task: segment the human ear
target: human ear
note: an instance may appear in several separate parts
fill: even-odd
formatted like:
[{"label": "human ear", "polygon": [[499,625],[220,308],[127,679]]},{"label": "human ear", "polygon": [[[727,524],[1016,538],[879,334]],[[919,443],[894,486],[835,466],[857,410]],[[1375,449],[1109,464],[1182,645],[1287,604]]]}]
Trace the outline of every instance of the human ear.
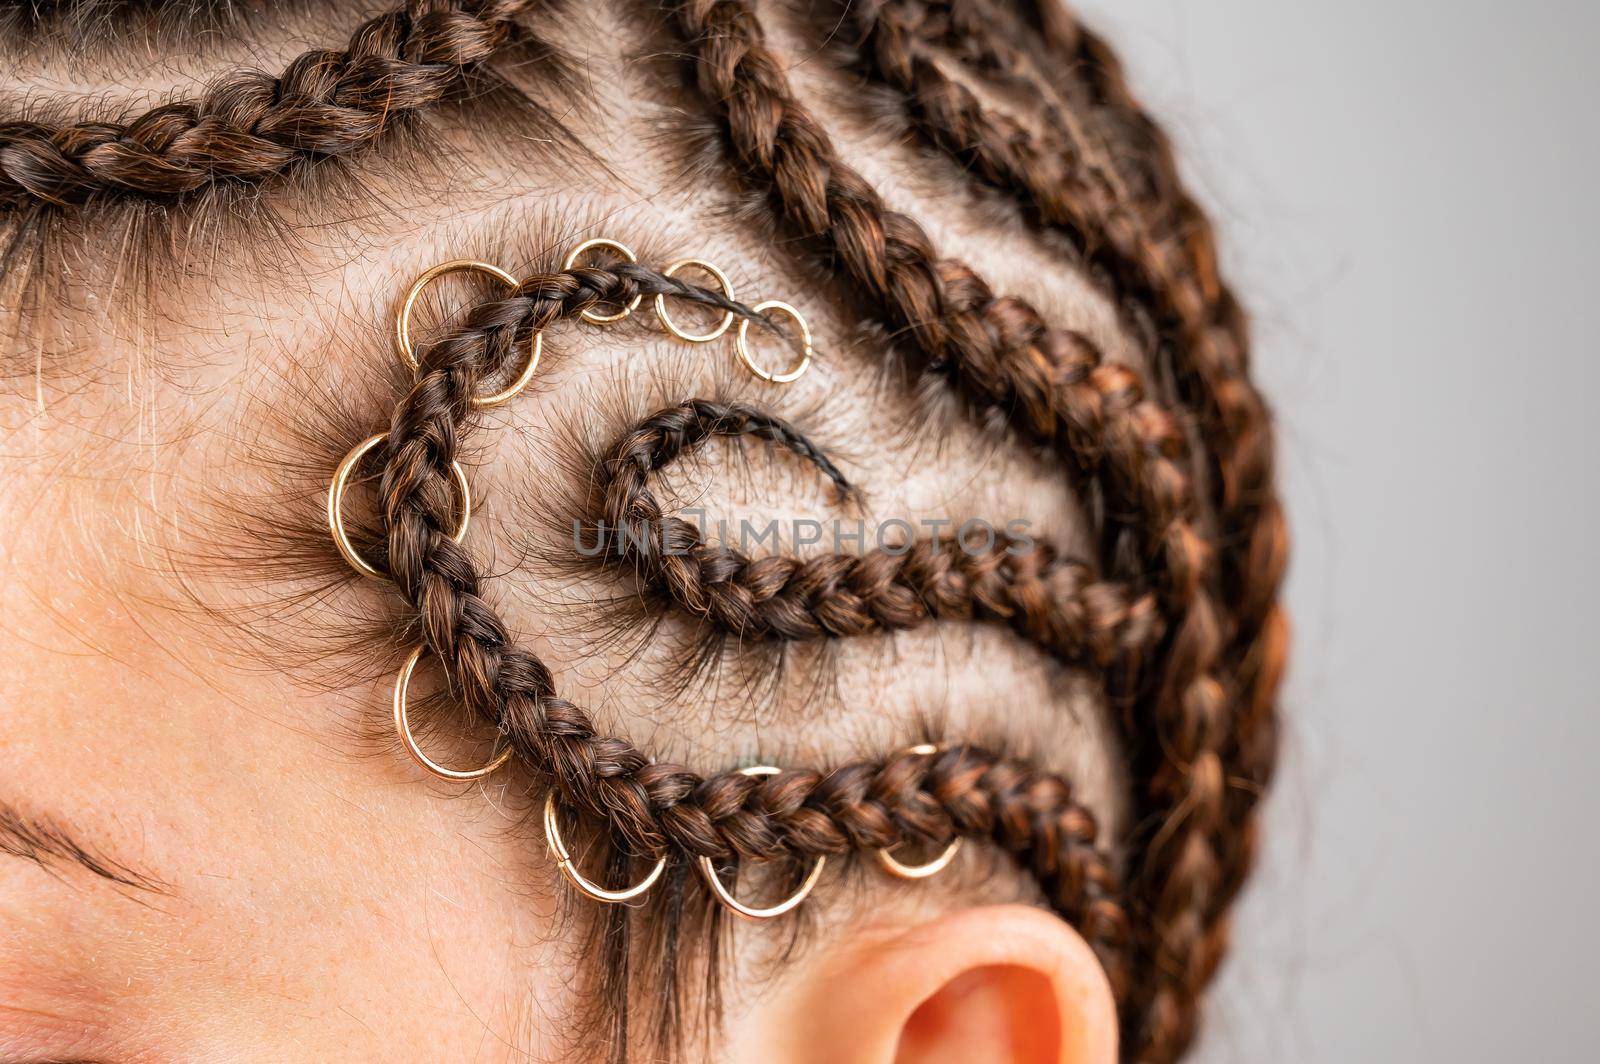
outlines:
[{"label": "human ear", "polygon": [[1113,1064],[1117,1056],[1116,1006],[1103,970],[1087,943],[1065,922],[1042,910],[1019,905],[998,905],[963,909],[893,932],[844,940],[811,954],[784,992],[761,1005],[733,1032],[729,1060],[806,1064]]}]

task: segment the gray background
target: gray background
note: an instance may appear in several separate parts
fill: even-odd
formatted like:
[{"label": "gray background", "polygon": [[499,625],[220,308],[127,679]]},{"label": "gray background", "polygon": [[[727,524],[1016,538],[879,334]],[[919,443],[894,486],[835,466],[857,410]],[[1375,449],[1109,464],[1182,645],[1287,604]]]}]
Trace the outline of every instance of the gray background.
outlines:
[{"label": "gray background", "polygon": [[1230,272],[1256,314],[1258,371],[1279,412],[1295,552],[1288,593],[1297,631],[1285,768],[1271,808],[1271,854],[1249,897],[1199,1057],[1201,1061],[1594,1061],[1600,1002],[1591,974],[1600,956],[1594,764],[1600,749],[1600,698],[1594,690],[1600,572],[1595,541],[1596,265],[1600,5],[1590,2],[1210,0],[1085,0],[1077,8],[1121,48],[1148,103],[1167,121],[1224,232]]}]

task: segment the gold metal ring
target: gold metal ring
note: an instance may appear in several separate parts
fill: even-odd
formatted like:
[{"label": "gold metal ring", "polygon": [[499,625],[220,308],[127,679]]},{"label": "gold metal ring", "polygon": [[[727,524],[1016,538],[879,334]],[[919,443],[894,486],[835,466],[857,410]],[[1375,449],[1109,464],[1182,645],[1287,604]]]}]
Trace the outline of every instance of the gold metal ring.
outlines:
[{"label": "gold metal ring", "polygon": [[[395,338],[396,348],[403,362],[415,373],[420,366],[410,333],[411,318],[416,302],[424,288],[436,278],[459,272],[479,272],[488,274],[515,290],[519,283],[515,277],[497,266],[477,260],[455,259],[433,266],[418,277],[406,294],[396,315]],[[473,398],[472,403],[476,408],[489,408],[503,404],[520,393],[534,376],[542,356],[542,332],[534,335],[529,357],[516,379],[507,388],[487,396]]]},{"label": "gold metal ring", "polygon": [[[797,907],[812,891],[819,879],[826,862],[826,856],[819,856],[802,884],[794,894],[774,906],[763,908],[751,907],[739,901],[722,883],[717,873],[715,865],[709,857],[701,857],[698,861],[700,870],[709,887],[720,902],[740,916],[754,920],[767,920],[783,915]],[[741,774],[748,776],[765,776],[779,774],[782,770],[773,766],[754,766],[741,770]]]},{"label": "gold metal ring", "polygon": [[797,325],[801,333],[803,357],[795,366],[784,372],[776,374],[771,373],[757,363],[750,351],[748,337],[751,319],[747,318],[740,321],[736,336],[736,351],[746,366],[761,379],[777,383],[788,383],[797,379],[806,372],[812,360],[813,344],[811,333],[804,319],[796,309],[787,303],[779,300],[768,300],[757,304],[751,309],[758,314],[767,310],[776,310],[788,315]]},{"label": "gold metal ring", "polygon": [[[359,574],[374,579],[385,579],[386,575],[369,564],[358,552],[344,530],[342,516],[342,501],[351,473],[364,456],[387,437],[388,433],[382,432],[361,441],[342,459],[332,478],[327,499],[327,519],[335,544],[344,558]],[[470,486],[463,468],[454,460],[451,467],[461,498],[460,524],[450,538],[458,544],[462,541],[469,526],[471,515],[471,499]]]},{"label": "gold metal ring", "polygon": [[909,880],[917,880],[930,877],[945,869],[951,862],[961,847],[962,839],[958,837],[952,841],[942,853],[932,861],[919,865],[909,865],[896,860],[888,849],[875,850],[875,855],[884,870],[897,877]]},{"label": "gold metal ring", "polygon": [[403,362],[414,372],[420,367],[410,334],[410,321],[415,304],[424,288],[436,278],[459,272],[478,272],[487,274],[501,281],[509,287],[514,288],[518,285],[517,279],[496,265],[477,260],[465,259],[454,259],[436,265],[423,272],[413,283],[402,302],[396,317],[395,336],[397,350]]},{"label": "gold metal ring", "polygon": [[619,890],[610,890],[593,883],[577,871],[573,858],[565,846],[560,833],[554,790],[548,792],[544,806],[544,824],[547,846],[556,860],[558,869],[578,891],[595,900],[607,903],[622,903],[641,896],[653,886],[666,867],[666,856],[660,857],[652,869],[638,884]]},{"label": "gold metal ring", "polygon": [[542,357],[542,331],[534,334],[530,355],[516,379],[504,389],[491,395],[472,398],[472,406],[483,409],[501,405],[518,395],[533,378]]},{"label": "gold metal ring", "polygon": [[[671,319],[666,308],[666,297],[663,293],[655,295],[654,302],[655,311],[662,325],[674,335],[683,340],[694,343],[702,343],[714,341],[724,335],[734,322],[736,315],[731,311],[725,311],[720,321],[709,333],[691,333],[684,330]],[[679,269],[690,266],[698,267],[712,275],[717,281],[724,297],[730,301],[734,299],[734,293],[728,277],[715,265],[703,259],[688,258],[678,260],[665,267],[662,271],[663,276],[672,277]]]},{"label": "gold metal ring", "polygon": [[[565,272],[572,270],[580,256],[586,251],[597,248],[608,248],[620,254],[631,264],[638,261],[633,251],[621,243],[605,238],[592,238],[574,246],[563,261],[562,268]],[[642,300],[641,292],[622,310],[614,314],[606,315],[590,310],[583,310],[580,316],[591,323],[604,324],[619,321],[629,316],[639,305]]]},{"label": "gold metal ring", "polygon": [[[914,880],[931,877],[941,871],[949,865],[961,847],[962,839],[957,836],[940,855],[931,861],[918,865],[909,865],[901,862],[892,856],[890,847],[875,850],[875,855],[881,866],[889,873],[903,879]],[[933,756],[939,752],[937,745],[925,743],[910,747],[899,753],[926,756]]]},{"label": "gold metal ring", "polygon": [[504,748],[488,763],[478,768],[465,770],[451,769],[441,765],[429,758],[419,747],[410,729],[407,710],[409,682],[416,666],[425,649],[423,644],[413,650],[398,674],[394,690],[393,701],[394,722],[396,730],[411,757],[422,767],[442,778],[454,781],[472,781],[486,776],[497,770],[509,760],[513,751],[509,745]]}]

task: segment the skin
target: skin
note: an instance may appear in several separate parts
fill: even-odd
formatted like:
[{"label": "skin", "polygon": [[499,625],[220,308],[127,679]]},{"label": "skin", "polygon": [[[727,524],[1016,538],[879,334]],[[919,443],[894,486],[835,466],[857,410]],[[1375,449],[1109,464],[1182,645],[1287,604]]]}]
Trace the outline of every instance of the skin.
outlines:
[{"label": "skin", "polygon": [[[756,399],[799,421],[867,492],[866,517],[1024,519],[1036,533],[1084,548],[1084,521],[1059,472],[880,375],[881,347],[769,241],[728,214],[728,193],[715,180],[684,180],[684,154],[634,122],[583,139],[612,172],[542,159],[470,114],[431,127],[470,168],[444,163],[403,184],[394,175],[419,160],[389,146],[356,167],[367,196],[269,200],[291,237],[281,249],[225,227],[191,250],[207,283],[159,276],[137,285],[85,251],[80,283],[44,319],[13,304],[0,416],[0,708],[0,806],[69,836],[132,884],[55,853],[0,853],[0,1061],[512,1060],[577,1056],[570,1019],[586,998],[583,928],[593,912],[559,881],[530,815],[541,798],[515,768],[468,787],[432,781],[406,758],[385,722],[402,614],[389,590],[349,576],[317,523],[326,479],[342,451],[384,421],[403,383],[384,338],[394,301],[416,273],[445,257],[480,256],[524,274],[591,234],[626,240],[648,263],[701,255],[727,268],[741,297],[781,297],[802,308],[819,340],[819,366],[788,390],[759,384],[736,368],[728,342],[692,350],[647,328],[567,326],[549,341],[536,389],[488,421],[470,445],[476,511],[468,544],[497,575],[497,604],[522,641],[551,663],[560,689],[616,731],[705,772],[745,763],[822,764],[911,742],[930,719],[950,735],[1000,734],[1070,776],[1113,832],[1122,794],[1095,686],[994,626],[945,626],[794,653],[779,671],[756,669],[734,648],[679,694],[686,626],[671,616],[653,640],[628,621],[618,641],[600,601],[616,590],[561,550],[587,454],[657,407],[695,394]],[[741,925],[717,1057],[729,1061],[1114,1060],[1115,1010],[1096,962],[1071,927],[1035,907],[1024,878],[972,846],[940,880],[901,890],[865,864],[823,880],[802,950],[775,968],[785,929]],[[844,103],[819,62],[796,74],[821,116],[894,205],[922,218],[946,251],[1120,353],[1110,311],[1014,218],[966,195]],[[715,448],[666,477],[678,496],[716,516],[837,517],[815,475],[758,449]],[[601,111],[646,98],[647,50],[595,11],[563,41],[592,75]],[[421,736],[436,759],[467,765],[487,752],[458,711],[433,706]]]}]

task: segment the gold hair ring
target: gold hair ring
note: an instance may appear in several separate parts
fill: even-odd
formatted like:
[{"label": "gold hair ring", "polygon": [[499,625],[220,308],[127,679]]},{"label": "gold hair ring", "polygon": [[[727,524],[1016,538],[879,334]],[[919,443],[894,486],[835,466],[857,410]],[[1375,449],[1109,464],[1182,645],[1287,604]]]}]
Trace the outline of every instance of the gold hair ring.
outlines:
[{"label": "gold hair ring", "polygon": [[[724,335],[734,322],[736,315],[731,311],[725,311],[717,325],[707,333],[691,333],[684,330],[671,319],[666,308],[666,297],[663,293],[655,295],[654,302],[655,311],[662,325],[671,333],[679,338],[692,343],[704,343],[713,341]],[[725,298],[731,302],[734,298],[734,291],[726,274],[713,264],[703,259],[687,258],[672,262],[661,271],[663,276],[671,277],[680,269],[691,266],[699,268],[712,275],[718,283]]]},{"label": "gold hair ring", "polygon": [[[913,880],[931,877],[941,871],[949,865],[961,847],[962,839],[957,836],[940,855],[931,861],[918,865],[910,865],[903,863],[892,856],[891,848],[881,848],[873,851],[881,866],[889,873],[902,879]],[[924,743],[907,748],[901,754],[932,756],[939,752],[939,748],[933,744]]]},{"label": "gold hair ring", "polygon": [[[512,757],[512,746],[504,746],[488,763],[473,769],[451,769],[434,761],[423,752],[411,731],[408,714],[409,683],[427,646],[423,643],[412,650],[396,676],[393,695],[394,729],[416,764],[440,778],[460,782],[482,779],[503,766]],[[660,856],[651,870],[636,884],[613,891],[583,877],[561,836],[556,795],[552,789],[544,803],[544,825],[547,845],[564,877],[584,896],[605,903],[622,903],[642,896],[659,880],[669,859]],[[411,333],[412,314],[423,290],[434,280],[455,273],[482,273],[515,290],[520,284],[514,276],[494,264],[466,258],[441,262],[420,274],[407,291],[396,314],[393,338],[400,359],[415,373],[421,368]],[[351,476],[361,460],[390,434],[382,431],[358,443],[338,464],[330,484],[327,505],[328,524],[339,553],[362,575],[379,580],[386,576],[362,557],[344,530],[342,504]],[[749,340],[750,317],[741,318],[735,338],[736,353],[749,370],[764,381],[789,384],[808,370],[814,354],[812,336],[804,317],[788,302],[768,299],[748,309],[754,315],[773,310],[792,318],[803,346],[799,361],[788,369],[774,374],[756,362]],[[826,865],[826,855],[819,855],[796,892],[771,907],[755,907],[739,901],[722,881],[711,858],[699,857],[699,870],[718,901],[743,918],[769,920],[791,912],[811,894]],[[709,332],[688,332],[671,318],[663,291],[654,297],[654,309],[663,327],[675,337],[691,343],[709,343],[725,335],[739,315],[727,308]],[[533,333],[528,360],[510,385],[496,393],[470,399],[477,409],[501,405],[522,391],[534,376],[542,356],[542,332]],[[947,866],[960,844],[959,837],[935,860],[919,867],[898,862],[886,848],[876,852],[887,871],[905,878],[924,878]],[[625,244],[605,238],[592,238],[575,245],[562,261],[562,271],[572,271],[585,252],[606,248],[633,264],[639,260]],[[706,259],[686,258],[669,263],[660,273],[669,278],[689,266],[703,270],[716,280],[726,301],[735,300],[728,275]],[[450,467],[460,493],[460,520],[451,539],[460,544],[466,534],[472,511],[470,484],[460,463],[452,460]],[[579,315],[593,324],[608,324],[626,319],[643,301],[640,291],[619,311],[609,315],[585,308]],[[754,777],[780,774],[776,766],[760,765],[739,770],[742,775]],[[909,752],[932,754],[936,748],[923,744]]]},{"label": "gold hair ring", "polygon": [[410,322],[415,303],[426,286],[437,278],[460,272],[475,272],[487,274],[503,282],[507,287],[515,288],[519,285],[516,278],[498,266],[482,261],[462,258],[437,264],[423,272],[412,284],[402,302],[396,317],[395,338],[397,351],[404,363],[414,372],[419,368],[419,363],[410,334]]},{"label": "gold hair ring", "polygon": [[740,321],[736,336],[736,349],[740,358],[749,369],[763,380],[776,383],[790,383],[805,373],[811,363],[813,352],[813,341],[808,325],[798,311],[791,305],[780,300],[765,300],[750,309],[758,314],[766,310],[777,310],[788,316],[797,324],[802,340],[802,358],[794,367],[781,373],[771,373],[756,362],[750,350],[748,336],[752,318],[745,318]]},{"label": "gold hair ring", "polygon": [[600,886],[585,878],[576,868],[574,860],[565,845],[560,833],[555,794],[552,789],[547,795],[544,805],[544,826],[548,850],[556,859],[557,867],[568,881],[579,891],[590,898],[605,903],[622,903],[641,896],[651,888],[663,873],[667,863],[666,856],[660,857],[650,872],[636,884],[620,890],[611,890]]},{"label": "gold hair ring", "polygon": [[[582,242],[571,249],[563,261],[562,271],[571,271],[579,258],[586,251],[597,248],[607,248],[619,253],[628,263],[638,263],[635,254],[626,246],[616,241],[605,238],[592,238]],[[624,309],[616,313],[608,315],[598,313],[592,310],[582,310],[580,316],[591,323],[602,324],[612,323],[626,318],[637,308],[642,300],[642,293],[638,293]]]},{"label": "gold hair ring", "polygon": [[[786,914],[803,902],[818,882],[826,862],[826,856],[818,856],[812,868],[796,892],[778,904],[765,908],[755,908],[740,902],[721,882],[714,863],[709,857],[699,857],[698,862],[701,873],[718,901],[740,916],[753,920],[767,920]],[[740,774],[751,777],[777,775],[783,770],[773,766],[754,766],[740,770]]]},{"label": "gold hair ring", "polygon": [[[383,579],[386,575],[370,565],[358,552],[343,527],[342,502],[351,473],[364,456],[388,436],[386,431],[367,438],[356,445],[339,464],[330,483],[327,505],[327,518],[334,542],[344,558],[359,574],[374,579]],[[465,472],[458,462],[452,461],[451,469],[461,496],[461,509],[458,527],[450,538],[458,544],[462,541],[469,526],[471,515],[471,500],[470,487]]]},{"label": "gold hair ring", "polygon": [[[424,288],[436,278],[459,272],[478,272],[488,274],[515,290],[519,284],[515,277],[499,267],[478,260],[456,259],[433,266],[420,275],[409,289],[397,312],[394,337],[398,353],[404,363],[415,373],[419,368],[419,362],[410,333],[411,316],[416,302]],[[472,404],[479,408],[491,408],[505,403],[521,392],[534,376],[542,356],[542,332],[534,334],[530,355],[516,379],[504,389],[491,395],[472,398]]]},{"label": "gold hair ring", "polygon": [[416,742],[409,725],[407,704],[409,683],[415,668],[426,647],[420,644],[411,653],[399,672],[395,685],[393,699],[394,722],[396,730],[411,757],[422,767],[442,778],[454,781],[472,781],[489,775],[505,764],[514,752],[508,744],[488,763],[478,768],[462,770],[449,768],[439,764],[427,756]]},{"label": "gold hair ring", "polygon": [[472,404],[479,408],[491,408],[504,404],[521,392],[532,379],[539,365],[542,355],[542,331],[534,334],[530,355],[516,379],[501,391],[485,396],[472,398]]}]

